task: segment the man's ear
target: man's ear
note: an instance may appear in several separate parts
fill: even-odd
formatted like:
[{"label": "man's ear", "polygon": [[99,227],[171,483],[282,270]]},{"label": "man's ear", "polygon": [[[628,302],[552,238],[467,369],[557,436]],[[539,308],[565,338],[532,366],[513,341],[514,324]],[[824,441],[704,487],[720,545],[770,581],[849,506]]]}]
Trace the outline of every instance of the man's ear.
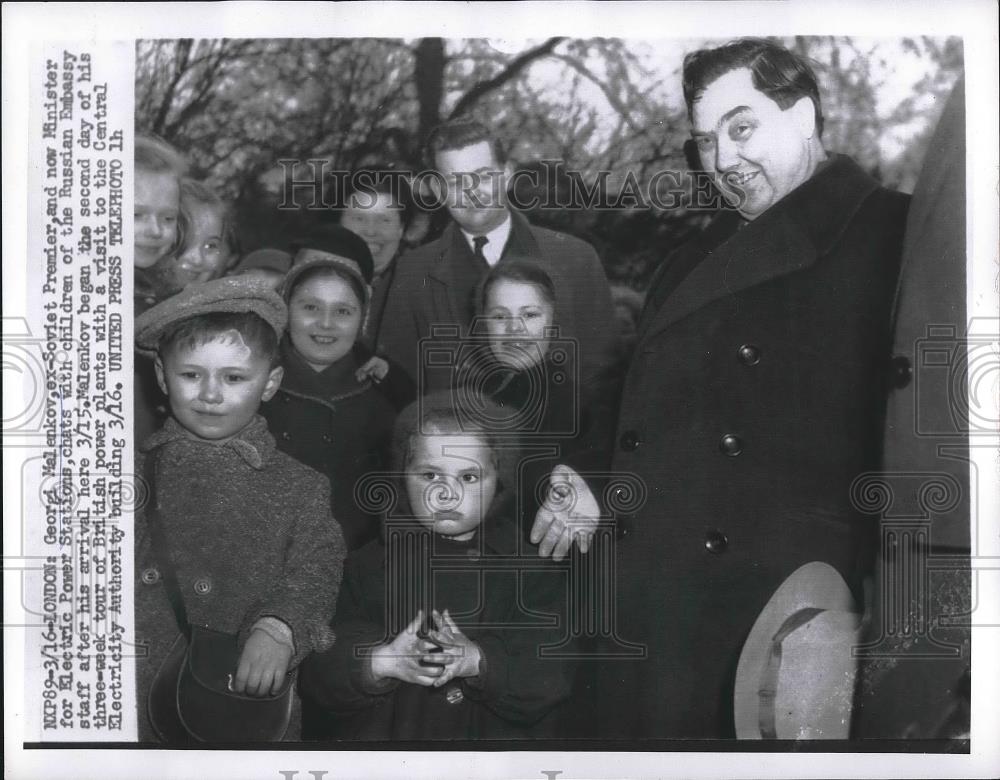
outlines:
[{"label": "man's ear", "polygon": [[507,205],[509,198],[509,194],[512,182],[514,181],[514,169],[512,164],[509,160],[503,164],[503,176],[502,185],[500,189],[501,205]]},{"label": "man's ear", "polygon": [[805,96],[801,98],[787,110],[791,112],[793,120],[804,138],[811,139],[816,135],[816,123],[815,108],[811,98]]},{"label": "man's ear", "polygon": [[163,393],[165,395],[169,395],[167,385],[165,381],[164,367],[161,359],[159,355],[157,355],[154,360],[154,367],[158,385]]},{"label": "man's ear", "polygon": [[284,371],[283,367],[279,366],[270,370],[268,378],[261,396],[261,402],[269,401],[275,394],[279,388],[283,377]]},{"label": "man's ear", "polygon": [[435,171],[426,178],[427,185],[433,194],[435,198],[440,204],[444,203],[446,191],[445,184],[443,177],[439,172]]}]

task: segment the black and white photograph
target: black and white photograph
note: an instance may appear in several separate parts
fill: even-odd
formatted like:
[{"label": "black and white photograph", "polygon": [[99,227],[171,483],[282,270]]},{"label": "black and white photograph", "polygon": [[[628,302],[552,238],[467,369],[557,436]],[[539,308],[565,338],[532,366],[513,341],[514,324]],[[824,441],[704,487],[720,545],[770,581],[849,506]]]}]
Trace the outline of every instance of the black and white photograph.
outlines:
[{"label": "black and white photograph", "polygon": [[996,5],[920,3],[396,3],[148,4],[4,7],[4,69],[4,167],[5,756],[9,777],[533,777],[995,777],[1000,617],[1000,317],[998,313],[998,53]]}]

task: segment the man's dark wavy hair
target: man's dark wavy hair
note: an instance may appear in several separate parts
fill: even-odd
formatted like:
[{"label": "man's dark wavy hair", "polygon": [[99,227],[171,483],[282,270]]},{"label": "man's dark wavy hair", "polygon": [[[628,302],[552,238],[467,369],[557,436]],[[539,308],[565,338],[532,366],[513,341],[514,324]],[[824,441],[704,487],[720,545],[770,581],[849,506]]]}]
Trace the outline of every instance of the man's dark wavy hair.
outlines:
[{"label": "man's dark wavy hair", "polygon": [[809,97],[813,103],[818,137],[822,136],[824,120],[817,79],[811,66],[806,60],[778,44],[759,38],[744,38],[732,41],[716,48],[697,50],[686,55],[683,62],[683,93],[690,119],[694,104],[709,85],[730,71],[746,67],[750,70],[754,87],[772,100],[784,111],[803,97]]},{"label": "man's dark wavy hair", "polygon": [[460,149],[483,142],[489,143],[494,155],[495,161],[502,166],[507,162],[506,151],[501,141],[481,122],[467,118],[460,118],[449,121],[434,128],[431,132],[426,143],[427,161],[431,166],[435,166],[435,157],[438,152]]}]

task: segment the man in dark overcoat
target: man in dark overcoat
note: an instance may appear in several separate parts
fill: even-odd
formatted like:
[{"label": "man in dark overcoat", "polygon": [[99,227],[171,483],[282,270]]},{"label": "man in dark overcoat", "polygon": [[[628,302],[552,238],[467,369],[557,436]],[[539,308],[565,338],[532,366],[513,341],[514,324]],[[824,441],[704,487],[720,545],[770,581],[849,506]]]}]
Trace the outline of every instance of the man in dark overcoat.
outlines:
[{"label": "man in dark overcoat", "polygon": [[[891,303],[899,264],[908,197],[887,191],[848,157],[826,153],[821,142],[822,110],[816,80],[809,66],[787,50],[765,41],[743,40],[685,57],[684,92],[700,160],[734,208],[721,212],[701,235],[672,254],[654,276],[623,393],[611,472],[632,475],[646,487],[642,505],[615,515],[614,627],[616,647],[627,641],[644,646],[643,656],[597,662],[592,733],[605,738],[732,738],[733,684],[740,650],[757,616],[784,579],[807,561],[833,564],[859,597],[874,520],[859,514],[850,501],[852,480],[877,464],[885,401]],[[542,555],[563,553],[574,530],[565,518],[542,511],[532,532]]]},{"label": "man in dark overcoat", "polygon": [[561,338],[575,340],[582,378],[591,377],[614,361],[616,351],[614,313],[609,284],[595,250],[583,240],[533,225],[507,202],[506,188],[513,174],[501,144],[478,121],[460,120],[438,127],[427,142],[436,174],[430,181],[446,204],[451,220],[441,237],[401,256],[389,293],[382,322],[379,347],[418,383],[420,394],[448,388],[438,385],[448,373],[436,369],[423,377],[420,370],[420,341],[431,336],[435,325],[455,327],[454,337],[447,337],[436,351],[440,355],[459,338],[467,336],[475,314],[475,288],[490,268],[512,256],[534,259],[551,278],[556,289],[555,320]]}]

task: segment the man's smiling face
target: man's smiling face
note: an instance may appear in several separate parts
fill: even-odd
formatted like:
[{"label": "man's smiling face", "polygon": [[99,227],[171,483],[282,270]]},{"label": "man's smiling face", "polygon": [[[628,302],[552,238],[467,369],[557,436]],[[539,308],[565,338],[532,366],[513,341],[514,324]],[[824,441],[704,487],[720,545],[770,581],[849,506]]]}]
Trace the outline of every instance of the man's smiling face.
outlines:
[{"label": "man's smiling face", "polygon": [[438,151],[435,156],[436,165],[447,191],[438,195],[445,197],[448,211],[459,227],[470,233],[484,235],[502,224],[507,217],[506,183],[510,174],[509,167],[498,162],[489,141],[480,141],[465,147]]},{"label": "man's smiling face", "polygon": [[752,220],[808,179],[814,171],[818,161],[813,149],[815,122],[812,100],[805,97],[786,109],[755,88],[749,68],[741,68],[729,72],[712,82],[694,102],[692,113],[692,131],[703,167],[715,173],[717,184],[730,202],[735,205],[745,219]]}]

